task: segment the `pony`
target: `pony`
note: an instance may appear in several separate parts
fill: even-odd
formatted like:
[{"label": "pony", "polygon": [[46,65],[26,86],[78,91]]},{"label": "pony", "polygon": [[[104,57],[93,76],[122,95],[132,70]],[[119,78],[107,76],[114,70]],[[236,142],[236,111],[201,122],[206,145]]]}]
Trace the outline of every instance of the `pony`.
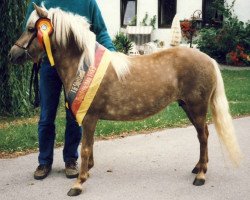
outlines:
[{"label": "pony", "polygon": [[[117,120],[121,121],[140,120],[155,114],[165,108],[171,103],[177,101],[184,111],[189,119],[196,129],[200,146],[200,158],[191,172],[197,174],[192,185],[199,186],[205,184],[205,173],[207,172],[208,156],[208,148],[207,144],[209,135],[208,127],[206,121],[206,116],[210,106],[217,133],[234,164],[239,165],[241,157],[241,152],[234,133],[234,129],[224,88],[224,83],[217,62],[207,55],[197,50],[191,48],[177,47],[166,49],[149,55],[133,56],[129,56],[116,52],[110,52],[111,61],[104,76],[102,81],[82,123],[82,126],[84,131],[81,148],[81,162],[79,176],[67,194],[73,196],[79,195],[82,191],[82,184],[89,178],[89,171],[94,165],[93,149],[95,128],[98,120]],[[35,23],[41,18],[46,18],[50,19],[54,27],[54,31],[50,37],[55,66],[64,86],[66,97],[71,88],[77,73],[78,68],[82,66],[84,62],[91,66],[94,62],[96,38],[93,32],[90,31],[90,25],[84,17],[65,12],[58,8],[52,8],[47,10],[34,4],[34,10],[30,16],[24,32],[11,49],[9,55],[11,62],[20,64],[30,60],[36,61],[42,58],[46,52],[40,45],[37,37]]]}]

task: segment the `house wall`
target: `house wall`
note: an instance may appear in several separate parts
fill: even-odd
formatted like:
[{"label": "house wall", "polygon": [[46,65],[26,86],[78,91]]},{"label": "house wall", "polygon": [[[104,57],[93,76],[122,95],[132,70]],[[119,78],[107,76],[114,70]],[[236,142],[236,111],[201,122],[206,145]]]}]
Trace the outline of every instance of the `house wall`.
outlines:
[{"label": "house wall", "polygon": [[107,27],[108,32],[110,35],[112,39],[116,33],[119,32],[120,28],[120,0],[96,0],[97,3],[102,13],[105,23]]},{"label": "house wall", "polygon": [[[149,18],[152,18],[155,14],[157,17],[156,26],[156,30],[154,30],[152,36],[152,40],[156,40],[157,39],[161,41],[164,41],[165,45],[170,43],[170,29],[164,28],[162,28],[158,29],[158,0],[137,0],[137,24],[138,26],[143,19],[147,11]],[[120,0],[106,0],[96,0],[99,6],[106,24],[108,31],[112,38],[120,29]],[[182,19],[189,18],[193,12],[194,11],[198,9],[202,9],[202,5],[201,0],[188,0],[190,1],[182,0],[177,0],[177,12],[179,15],[181,20]]]},{"label": "house wall", "polygon": [[[250,0],[236,0],[234,9],[235,11],[235,13],[241,21],[246,22],[250,20]],[[233,1],[232,0],[228,0],[229,3]]]},{"label": "house wall", "polygon": [[[197,10],[202,10],[202,0],[188,0],[190,1],[184,0],[177,0],[177,13],[179,17],[180,20],[187,19],[185,18],[190,18],[194,11]],[[158,28],[153,32],[152,39],[157,39],[161,41],[164,41],[166,47],[167,46],[170,44],[171,37],[170,28]],[[152,5],[150,6],[149,7],[149,8],[156,4],[156,7],[155,14],[158,15],[158,1],[152,0],[147,1]],[[138,0],[142,2],[144,1],[142,0]],[[157,24],[158,26],[158,23]]]},{"label": "house wall", "polygon": [[[158,28],[158,0],[137,0],[137,25],[139,25],[142,20],[147,12],[151,19],[155,14],[157,17],[156,26],[156,30],[154,30],[152,36],[152,40],[159,39],[157,40],[163,41],[167,46],[170,42],[170,29],[164,28]],[[120,0],[96,0],[99,6],[106,24],[109,34],[113,37],[120,29]],[[181,20],[186,18],[190,18],[194,11],[198,9],[202,11],[202,0],[177,0],[177,12]],[[250,19],[250,0],[236,0],[235,9],[235,13],[238,15],[239,19],[245,22]],[[233,0],[228,0],[229,2]]]}]

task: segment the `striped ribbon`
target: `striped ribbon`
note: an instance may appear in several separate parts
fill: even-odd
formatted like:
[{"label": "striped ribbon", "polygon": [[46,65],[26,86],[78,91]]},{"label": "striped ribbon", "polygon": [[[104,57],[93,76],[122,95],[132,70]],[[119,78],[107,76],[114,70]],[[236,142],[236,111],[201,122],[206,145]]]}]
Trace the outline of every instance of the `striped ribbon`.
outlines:
[{"label": "striped ribbon", "polygon": [[86,74],[84,72],[78,71],[77,76],[70,91],[68,95],[68,100],[69,106],[79,125],[81,125],[86,114],[96,94],[104,76],[108,67],[110,63],[110,52],[100,44],[97,44],[96,48],[95,57],[95,61],[94,66],[90,66]]}]

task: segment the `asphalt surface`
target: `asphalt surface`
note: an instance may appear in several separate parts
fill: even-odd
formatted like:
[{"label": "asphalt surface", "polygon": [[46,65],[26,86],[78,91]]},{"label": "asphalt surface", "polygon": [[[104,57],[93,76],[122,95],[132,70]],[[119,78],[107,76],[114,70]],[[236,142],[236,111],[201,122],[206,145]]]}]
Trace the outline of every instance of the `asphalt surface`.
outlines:
[{"label": "asphalt surface", "polygon": [[94,147],[95,159],[95,165],[91,172],[91,176],[84,185],[83,193],[77,197],[68,197],[66,194],[74,181],[66,178],[64,174],[64,164],[62,161],[62,149],[60,148],[55,150],[55,156],[53,168],[51,173],[45,180],[37,181],[33,179],[33,172],[37,166],[37,153],[13,159],[6,159],[0,160],[0,199],[3,200],[62,200],[66,199],[103,200],[199,200],[250,200],[250,194],[250,116],[245,118],[235,119],[234,122],[236,129],[238,140],[245,157],[240,168],[236,169],[232,168],[222,149],[214,129],[213,124],[209,126],[210,133],[209,144],[209,153],[210,161],[208,167],[207,177],[205,185],[197,187],[192,185],[195,175],[190,172],[198,161],[199,149],[199,145],[195,130],[192,126],[185,128],[168,129],[148,134],[143,134],[105,141],[100,141],[96,142]]}]

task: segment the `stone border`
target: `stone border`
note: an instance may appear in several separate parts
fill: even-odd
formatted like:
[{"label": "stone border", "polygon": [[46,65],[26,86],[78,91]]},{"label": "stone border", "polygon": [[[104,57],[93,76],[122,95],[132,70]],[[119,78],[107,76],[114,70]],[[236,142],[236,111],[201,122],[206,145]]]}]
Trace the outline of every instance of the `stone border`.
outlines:
[{"label": "stone border", "polygon": [[250,66],[246,66],[242,67],[238,66],[233,66],[229,65],[219,64],[220,69],[222,70],[226,69],[227,70],[250,70]]}]

